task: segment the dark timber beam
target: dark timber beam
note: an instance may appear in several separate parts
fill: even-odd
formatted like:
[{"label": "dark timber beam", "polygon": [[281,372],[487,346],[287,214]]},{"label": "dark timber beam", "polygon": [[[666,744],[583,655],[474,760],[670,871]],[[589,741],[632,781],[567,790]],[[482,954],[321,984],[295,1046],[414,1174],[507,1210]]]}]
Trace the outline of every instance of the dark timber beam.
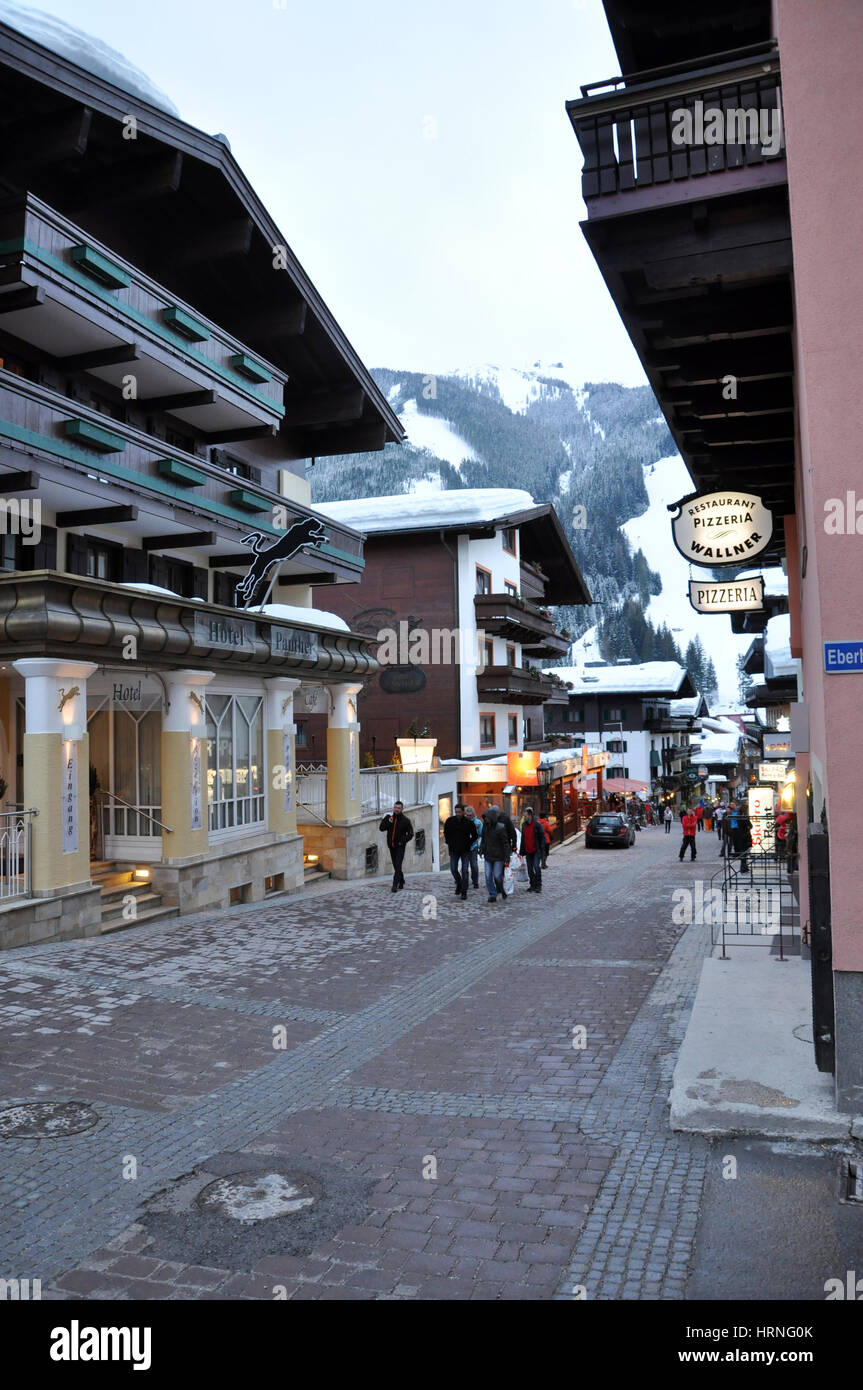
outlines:
[{"label": "dark timber beam", "polygon": [[727,397],[728,388],[717,382],[711,385],[668,387],[662,390],[662,403],[676,408],[687,407],[686,413],[707,420],[718,418],[763,415],[793,410],[793,392],[790,376],[757,381],[737,381],[732,399]]},{"label": "dark timber beam", "polygon": [[174,259],[175,264],[185,266],[247,256],[251,249],[254,226],[251,217],[241,217],[218,226],[206,233],[199,235],[179,249]]},{"label": "dark timber beam", "polygon": [[146,551],[165,551],[203,547],[217,544],[217,533],[210,531],[193,531],[189,532],[143,537],[142,542],[142,548]]},{"label": "dark timber beam", "polygon": [[785,288],[778,292],[774,286],[724,295],[712,294],[677,302],[668,301],[641,309],[635,304],[630,312],[637,321],[641,320],[645,331],[654,334],[654,346],[663,347],[677,344],[706,342],[721,338],[751,337],[792,330],[792,312],[790,295]]},{"label": "dark timber beam", "polygon": [[56,359],[58,365],[64,372],[87,371],[111,365],[120,365],[140,360],[140,348],[136,342],[123,344],[110,348],[81,353]]},{"label": "dark timber beam", "polygon": [[0,493],[4,494],[8,493],[30,491],[36,490],[40,484],[40,475],[32,471],[13,471],[0,475]]},{"label": "dark timber beam", "polygon": [[276,435],[278,428],[274,425],[259,425],[227,430],[217,430],[206,434],[207,444],[229,443],[272,437]]},{"label": "dark timber beam", "polygon": [[3,145],[7,155],[13,152],[4,171],[4,176],[17,183],[17,171],[28,169],[31,173],[34,168],[80,157],[86,152],[93,114],[92,110],[84,105],[65,113],[57,113],[32,121],[18,122],[4,132]]},{"label": "dark timber beam", "polygon": [[167,154],[160,153],[152,157],[135,157],[128,151],[132,142],[120,141],[119,157],[113,164],[82,181],[74,196],[75,205],[81,207],[103,199],[110,203],[125,203],[146,202],[178,192],[182,178],[183,156],[180,151],[171,151]]},{"label": "dark timber beam", "polygon": [[140,404],[150,409],[170,412],[174,411],[216,404],[219,395],[215,389],[200,389],[192,391],[163,396],[141,398]]},{"label": "dark timber beam", "polygon": [[307,303],[303,300],[297,300],[293,305],[274,307],[271,311],[240,319],[235,333],[243,342],[253,339],[257,342],[275,341],[300,336],[305,332],[307,313]]},{"label": "dark timber beam", "polygon": [[362,415],[365,398],[362,388],[348,388],[340,390],[302,397],[294,403],[288,398],[286,402],[286,424],[288,428],[322,425],[359,420]]},{"label": "dark timber beam", "polygon": [[56,513],[56,526],[61,529],[66,529],[94,525],[102,525],[134,521],[138,518],[138,511],[136,507],[120,505],[111,507],[82,509]]},{"label": "dark timber beam", "polygon": [[789,412],[756,416],[744,416],[706,420],[700,417],[689,416],[676,420],[676,427],[682,435],[698,435],[707,447],[720,447],[788,441],[793,443],[794,435],[793,413]]},{"label": "dark timber beam", "polygon": [[0,295],[0,314],[10,313],[41,306],[45,301],[45,294],[41,286],[27,286],[19,290],[13,290]]},{"label": "dark timber beam", "polygon": [[254,553],[251,549],[239,553],[210,556],[208,561],[209,569],[224,569],[238,567],[248,568]]},{"label": "dark timber beam", "polygon": [[386,425],[382,424],[364,424],[316,431],[310,429],[288,434],[291,457],[299,458],[324,457],[349,453],[377,451],[384,448],[387,436]]},{"label": "dark timber beam", "polygon": [[784,332],[754,340],[738,339],[716,344],[693,344],[685,348],[647,349],[643,359],[646,371],[669,373],[668,384],[672,386],[717,382],[729,374],[735,375],[739,381],[748,380],[756,381],[779,376],[790,376],[793,371],[793,358],[790,334]]}]

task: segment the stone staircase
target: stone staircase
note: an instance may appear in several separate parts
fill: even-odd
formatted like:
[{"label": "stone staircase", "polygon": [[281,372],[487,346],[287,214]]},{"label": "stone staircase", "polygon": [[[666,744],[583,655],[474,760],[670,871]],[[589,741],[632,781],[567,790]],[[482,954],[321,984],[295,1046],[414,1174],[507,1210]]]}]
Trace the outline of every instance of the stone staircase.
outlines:
[{"label": "stone staircase", "polygon": [[319,864],[304,865],[304,872],[303,889],[308,890],[314,888],[323,883],[331,879],[332,875]]},{"label": "stone staircase", "polygon": [[[148,881],[135,881],[134,870],[109,861],[91,863],[91,881],[101,889],[101,925],[100,934],[108,934],[149,922],[153,922],[179,915],[179,908],[175,906],[165,906],[159,893],[155,892]],[[124,899],[132,896],[136,901],[136,916],[123,916]]]}]

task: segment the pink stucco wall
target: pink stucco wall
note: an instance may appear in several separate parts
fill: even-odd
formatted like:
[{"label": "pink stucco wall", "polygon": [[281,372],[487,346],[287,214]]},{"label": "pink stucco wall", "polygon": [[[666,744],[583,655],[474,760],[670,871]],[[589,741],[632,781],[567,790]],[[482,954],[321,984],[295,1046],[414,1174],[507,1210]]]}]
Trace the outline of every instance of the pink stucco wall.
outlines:
[{"label": "pink stucco wall", "polygon": [[863,49],[863,0],[775,0],[781,60],[794,262],[799,446],[797,468],[799,554],[788,561],[799,565],[805,545],[808,567],[801,584],[804,696],[810,707],[810,758],[813,780],[821,782],[829,820],[835,970],[863,971],[863,853],[860,830],[863,768],[863,674],[823,674],[823,640],[863,640],[863,535],[830,535],[824,530],[825,502],[853,491],[863,500],[863,96],[859,62]]}]

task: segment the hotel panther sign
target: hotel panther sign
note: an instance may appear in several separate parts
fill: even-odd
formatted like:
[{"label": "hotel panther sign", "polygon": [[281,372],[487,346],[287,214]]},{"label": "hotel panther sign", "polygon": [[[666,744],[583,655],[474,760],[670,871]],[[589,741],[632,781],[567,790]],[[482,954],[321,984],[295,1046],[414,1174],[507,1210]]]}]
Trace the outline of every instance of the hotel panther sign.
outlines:
[{"label": "hotel panther sign", "polygon": [[672,531],[676,549],[691,563],[711,568],[746,564],[763,552],[771,541],[773,530],[772,514],[758,497],[747,492],[725,491],[700,494],[669,506],[669,511],[680,510],[672,520]]}]

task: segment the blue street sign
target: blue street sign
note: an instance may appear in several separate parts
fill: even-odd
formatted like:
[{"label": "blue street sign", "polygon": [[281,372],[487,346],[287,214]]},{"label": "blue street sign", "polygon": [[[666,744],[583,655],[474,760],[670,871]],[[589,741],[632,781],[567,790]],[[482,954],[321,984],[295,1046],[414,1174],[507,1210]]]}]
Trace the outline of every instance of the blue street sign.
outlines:
[{"label": "blue street sign", "polygon": [[825,672],[836,672],[863,671],[863,641],[852,641],[824,642],[824,666]]}]

